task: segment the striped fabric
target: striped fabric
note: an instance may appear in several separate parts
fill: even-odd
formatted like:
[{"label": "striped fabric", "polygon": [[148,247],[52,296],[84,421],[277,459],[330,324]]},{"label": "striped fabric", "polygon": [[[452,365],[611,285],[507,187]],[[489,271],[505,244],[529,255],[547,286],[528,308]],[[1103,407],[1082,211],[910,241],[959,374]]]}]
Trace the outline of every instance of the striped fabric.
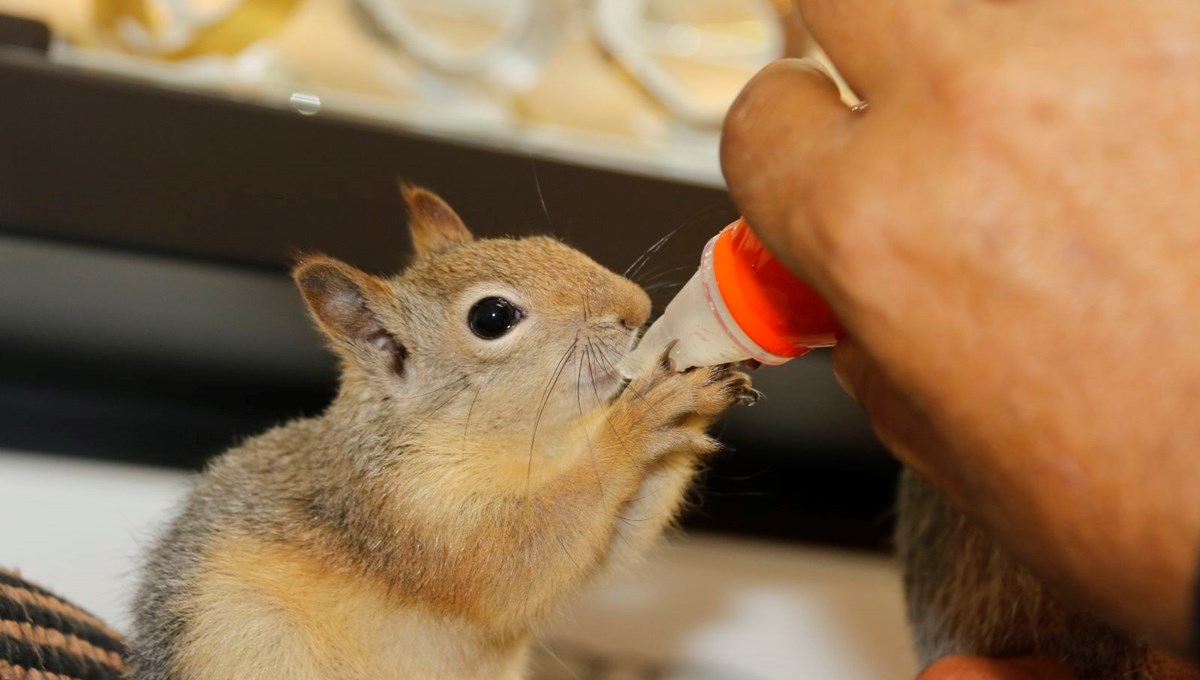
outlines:
[{"label": "striped fabric", "polygon": [[123,637],[94,616],[39,587],[24,580],[16,573],[0,568],[0,680],[120,680],[125,669],[124,657],[126,649]]}]

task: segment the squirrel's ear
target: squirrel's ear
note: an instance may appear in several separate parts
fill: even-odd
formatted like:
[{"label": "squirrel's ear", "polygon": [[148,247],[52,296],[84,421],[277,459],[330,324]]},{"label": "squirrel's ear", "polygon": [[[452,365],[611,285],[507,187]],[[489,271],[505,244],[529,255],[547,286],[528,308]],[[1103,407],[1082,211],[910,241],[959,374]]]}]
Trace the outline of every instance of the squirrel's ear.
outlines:
[{"label": "squirrel's ear", "polygon": [[415,253],[417,258],[445,250],[453,246],[470,242],[474,238],[461,219],[447,203],[435,194],[423,188],[402,184],[401,191],[410,211],[409,224]]},{"label": "squirrel's ear", "polygon": [[383,352],[391,357],[393,370],[401,374],[408,350],[382,324],[375,310],[393,295],[383,281],[335,259],[323,256],[311,256],[301,260],[293,270],[293,276],[313,317],[325,334],[339,346],[359,355]]}]

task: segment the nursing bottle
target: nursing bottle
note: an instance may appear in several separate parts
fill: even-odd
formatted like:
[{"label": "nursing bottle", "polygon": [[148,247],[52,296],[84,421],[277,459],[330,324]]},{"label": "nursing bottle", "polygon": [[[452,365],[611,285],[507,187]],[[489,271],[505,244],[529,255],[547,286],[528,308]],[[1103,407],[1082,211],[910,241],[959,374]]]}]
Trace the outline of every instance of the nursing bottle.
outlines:
[{"label": "nursing bottle", "polygon": [[818,347],[833,346],[836,342],[837,323],[833,314],[816,292],[799,280],[768,252],[743,219],[738,220],[713,237],[703,249],[699,268],[668,305],[663,315],[649,328],[622,368],[622,373],[631,378],[656,359],[670,346],[669,359],[675,370],[752,360],[769,365],[779,365]]}]

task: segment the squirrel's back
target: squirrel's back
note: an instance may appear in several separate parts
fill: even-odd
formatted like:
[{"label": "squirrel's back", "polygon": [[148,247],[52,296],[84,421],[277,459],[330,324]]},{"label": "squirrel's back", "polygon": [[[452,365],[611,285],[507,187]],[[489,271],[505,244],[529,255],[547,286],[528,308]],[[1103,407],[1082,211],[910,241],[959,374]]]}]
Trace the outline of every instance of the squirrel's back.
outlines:
[{"label": "squirrel's back", "polygon": [[303,519],[292,514],[278,501],[290,497],[298,499],[312,493],[310,482],[319,472],[315,461],[298,458],[291,444],[309,436],[313,421],[305,419],[292,422],[251,439],[213,461],[186,498],[180,510],[151,549],[142,568],[141,587],[134,598],[131,661],[135,680],[166,680],[172,677],[171,670],[191,601],[205,560],[217,541],[231,532],[249,536],[277,535]]}]

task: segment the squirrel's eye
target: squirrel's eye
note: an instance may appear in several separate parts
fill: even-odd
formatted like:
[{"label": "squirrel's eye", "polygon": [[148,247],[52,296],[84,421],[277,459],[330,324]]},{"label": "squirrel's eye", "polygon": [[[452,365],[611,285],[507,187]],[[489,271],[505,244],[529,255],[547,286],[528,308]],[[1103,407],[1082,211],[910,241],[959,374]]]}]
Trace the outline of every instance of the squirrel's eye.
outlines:
[{"label": "squirrel's eye", "polygon": [[488,297],[480,300],[473,305],[468,314],[468,323],[470,328],[475,335],[486,340],[496,339],[504,335],[522,319],[523,315],[521,310],[506,299],[498,297]]}]

